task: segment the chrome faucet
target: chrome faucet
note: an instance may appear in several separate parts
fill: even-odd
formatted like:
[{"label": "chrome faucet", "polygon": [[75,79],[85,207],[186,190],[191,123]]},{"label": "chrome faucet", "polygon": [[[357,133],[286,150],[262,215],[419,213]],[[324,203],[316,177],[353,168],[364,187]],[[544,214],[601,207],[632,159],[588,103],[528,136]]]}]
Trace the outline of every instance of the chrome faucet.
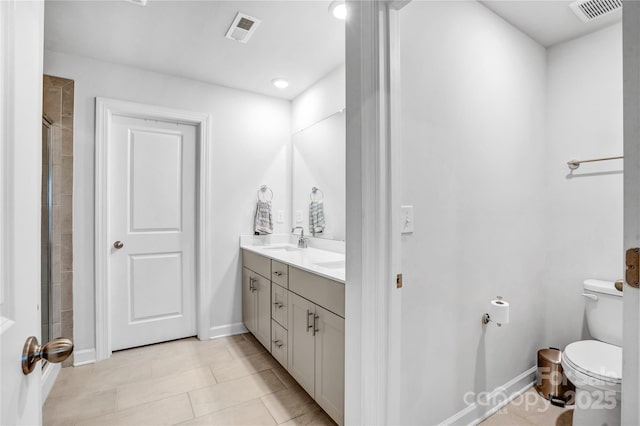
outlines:
[{"label": "chrome faucet", "polygon": [[292,233],[296,233],[294,232],[298,229],[300,229],[300,235],[298,239],[298,245],[297,243],[298,248],[307,248],[307,240],[304,236],[304,231],[303,227],[299,226],[292,229]]}]

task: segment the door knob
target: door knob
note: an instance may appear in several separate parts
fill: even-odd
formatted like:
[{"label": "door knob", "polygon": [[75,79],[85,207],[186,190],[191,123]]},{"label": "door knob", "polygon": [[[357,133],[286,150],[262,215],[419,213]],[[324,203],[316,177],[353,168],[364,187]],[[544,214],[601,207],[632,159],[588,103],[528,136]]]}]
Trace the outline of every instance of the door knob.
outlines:
[{"label": "door knob", "polygon": [[72,340],[67,338],[56,338],[46,344],[41,346],[35,336],[31,336],[27,338],[24,346],[22,356],[22,370],[25,375],[30,374],[35,368],[36,363],[40,360],[43,359],[53,363],[60,363],[69,357],[73,350],[74,346]]},{"label": "door knob", "polygon": [[124,244],[120,241],[116,241],[117,242],[114,242],[113,246],[115,247],[113,248],[119,249],[123,248]]}]

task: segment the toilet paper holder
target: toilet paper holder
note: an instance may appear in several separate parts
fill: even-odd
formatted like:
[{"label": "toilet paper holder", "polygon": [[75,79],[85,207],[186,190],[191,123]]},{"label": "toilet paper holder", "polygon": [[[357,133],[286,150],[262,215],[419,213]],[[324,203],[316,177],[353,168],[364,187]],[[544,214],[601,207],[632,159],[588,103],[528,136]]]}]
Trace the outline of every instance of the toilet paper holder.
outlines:
[{"label": "toilet paper holder", "polygon": [[[501,322],[497,322],[490,317],[492,316],[488,313],[484,313],[482,316],[482,322],[483,326],[487,325],[490,322],[494,322],[496,323],[498,327],[499,327],[503,326]],[[492,301],[492,304],[496,303],[500,305],[507,305],[507,309],[508,308],[508,304],[505,300],[504,302],[502,296],[497,296],[496,300]],[[506,320],[507,324],[509,322],[508,317],[508,310],[507,312],[507,316]],[[503,315],[499,315],[500,318]]]},{"label": "toilet paper holder", "polygon": [[[487,325],[488,323],[492,321],[490,317],[489,313],[484,313],[482,317],[482,323],[483,325]],[[498,324],[496,325],[500,327],[503,325],[499,323],[495,323]]]}]

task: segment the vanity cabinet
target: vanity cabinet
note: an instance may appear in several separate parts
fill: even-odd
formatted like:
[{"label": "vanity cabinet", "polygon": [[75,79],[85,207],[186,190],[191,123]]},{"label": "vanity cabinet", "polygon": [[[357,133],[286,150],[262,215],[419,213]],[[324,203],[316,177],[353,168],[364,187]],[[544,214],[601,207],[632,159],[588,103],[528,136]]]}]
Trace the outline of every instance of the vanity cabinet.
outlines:
[{"label": "vanity cabinet", "polygon": [[288,329],[288,292],[285,288],[282,287],[277,284],[273,283],[272,286],[272,318],[278,323],[285,329]]},{"label": "vanity cabinet", "polygon": [[289,317],[288,321],[289,325],[288,354],[288,371],[305,390],[315,399],[315,331],[312,332],[315,315],[315,304],[289,291]]},{"label": "vanity cabinet", "polygon": [[271,346],[271,283],[269,279],[245,267],[243,271],[242,301],[243,309],[243,321],[248,330],[253,334],[260,343],[269,349]]},{"label": "vanity cabinet", "polygon": [[243,249],[243,284],[242,293],[243,321],[248,330],[269,350],[272,355],[291,375],[340,426],[344,423],[344,401],[345,307],[344,284],[323,277]]},{"label": "vanity cabinet", "polygon": [[[288,371],[298,382],[338,424],[343,424],[344,414],[344,379],[345,329],[344,318],[305,298],[289,290],[288,335]],[[291,268],[290,285],[294,284],[294,271],[303,273],[299,276],[305,277],[306,272]],[[340,300],[340,294],[327,294],[321,291],[325,296],[325,301],[330,300],[336,297]],[[340,306],[340,301],[332,300],[331,306]],[[344,285],[341,299],[344,300]]]}]

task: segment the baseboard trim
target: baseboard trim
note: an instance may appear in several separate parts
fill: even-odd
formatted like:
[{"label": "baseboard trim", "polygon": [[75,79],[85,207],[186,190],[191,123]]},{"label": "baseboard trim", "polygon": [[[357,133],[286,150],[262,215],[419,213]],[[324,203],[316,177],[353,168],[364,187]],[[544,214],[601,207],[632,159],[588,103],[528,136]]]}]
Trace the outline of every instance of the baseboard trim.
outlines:
[{"label": "baseboard trim", "polygon": [[248,332],[248,331],[242,322],[238,323],[234,323],[221,326],[211,327],[209,331],[209,338],[212,339],[228,336],[240,334]]},{"label": "baseboard trim", "polygon": [[480,404],[477,402],[472,403],[462,410],[440,423],[440,426],[451,425],[476,425],[498,411],[527,390],[534,384],[537,367],[534,366],[519,375],[491,392],[487,398],[487,402]]},{"label": "baseboard trim", "polygon": [[60,371],[61,367],[61,363],[48,363],[44,369],[42,376],[42,404],[43,406],[53,386]]},{"label": "baseboard trim", "polygon": [[88,364],[96,363],[96,349],[94,348],[89,349],[74,351],[74,367],[80,366]]}]

